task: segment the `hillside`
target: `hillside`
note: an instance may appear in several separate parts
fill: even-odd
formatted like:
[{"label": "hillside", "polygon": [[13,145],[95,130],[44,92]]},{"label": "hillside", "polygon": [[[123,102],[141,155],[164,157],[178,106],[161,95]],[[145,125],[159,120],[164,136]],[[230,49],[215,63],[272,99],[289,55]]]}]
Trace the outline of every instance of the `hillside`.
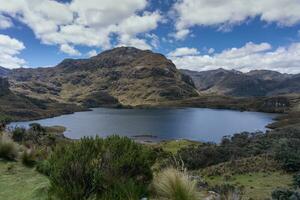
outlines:
[{"label": "hillside", "polygon": [[237,96],[249,97],[254,96],[272,96],[295,93],[300,93],[300,75],[296,75],[282,74],[278,72],[266,70],[256,70],[245,73],[233,70],[227,70],[219,68],[221,69],[205,71],[200,72],[187,70],[181,70],[181,72],[191,77],[193,80],[198,90],[203,93],[206,93],[222,95]]},{"label": "hillside", "polygon": [[83,110],[83,108],[76,106],[72,104],[66,104],[60,103],[50,100],[40,100],[24,96],[25,95],[15,93],[11,91],[10,92],[8,80],[0,77],[0,116],[7,116],[15,120],[26,120],[42,118],[55,116],[60,114],[64,114],[71,113],[77,111]]},{"label": "hillside", "polygon": [[8,75],[10,71],[10,70],[0,66],[0,77],[3,77]]},{"label": "hillside", "polygon": [[130,47],[119,47],[102,53],[88,59],[66,59],[56,66],[48,68],[28,69],[21,69],[13,70],[10,79],[13,91],[35,98],[56,100],[62,102],[76,102],[90,107],[97,106],[114,106],[120,103],[124,105],[137,105],[150,104],[173,100],[179,100],[197,96],[198,94],[191,79],[187,76],[180,73],[176,68],[174,64],[163,55]]}]

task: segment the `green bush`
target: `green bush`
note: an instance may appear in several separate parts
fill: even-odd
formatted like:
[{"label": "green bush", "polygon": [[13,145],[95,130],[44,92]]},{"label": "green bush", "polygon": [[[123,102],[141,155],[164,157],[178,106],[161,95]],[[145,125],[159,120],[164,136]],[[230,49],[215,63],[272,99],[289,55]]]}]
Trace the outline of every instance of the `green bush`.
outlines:
[{"label": "green bush", "polygon": [[294,138],[290,139],[282,139],[280,140],[278,145],[275,149],[275,157],[286,171],[290,171],[291,172],[300,170],[300,139],[297,139]]},{"label": "green bush", "polygon": [[4,115],[0,114],[0,131],[4,130],[6,126],[6,124],[7,124],[11,121],[12,121],[11,117]]},{"label": "green bush", "polygon": [[50,164],[48,160],[44,160],[37,162],[36,169],[38,172],[47,176],[50,176]]},{"label": "green bush", "polygon": [[145,197],[147,193],[146,189],[144,185],[140,185],[131,180],[129,180],[124,183],[125,182],[119,182],[121,183],[116,182],[109,190],[106,191],[105,190],[103,195],[101,195],[100,199],[103,200],[139,200],[143,197]]},{"label": "green bush", "polygon": [[0,158],[2,158],[8,160],[15,160],[17,158],[18,154],[18,150],[16,144],[11,141],[7,140],[6,140],[2,138],[1,140],[0,138]]},{"label": "green bush", "polygon": [[29,130],[37,133],[45,133],[46,131],[46,129],[38,123],[31,123],[30,125],[29,123],[29,128],[30,126]]},{"label": "green bush", "polygon": [[293,180],[293,184],[296,188],[300,188],[300,172],[298,172],[298,173],[294,175]]},{"label": "green bush", "polygon": [[236,186],[226,183],[225,184],[217,185],[213,186],[211,189],[220,195],[220,199],[230,200],[232,199],[237,200],[241,200],[244,192],[244,188],[240,186]]},{"label": "green bush", "polygon": [[185,173],[184,173],[172,168],[168,168],[170,169],[166,169],[159,173],[155,177],[153,182],[153,186],[158,199],[177,200],[198,200],[199,198],[199,193],[196,188],[196,181],[192,181],[189,176]]},{"label": "green bush", "polygon": [[26,134],[26,129],[22,127],[16,127],[12,132],[12,139],[17,142],[19,142],[23,141],[24,138]]},{"label": "green bush", "polygon": [[296,200],[300,199],[300,193],[298,191],[294,191],[287,189],[277,189],[273,191],[271,195],[273,200]]},{"label": "green bush", "polygon": [[[135,185],[139,187],[146,188],[152,178],[151,167],[155,161],[151,151],[143,146],[134,142],[127,138],[116,136],[112,136],[105,139],[97,138],[84,138],[77,142],[58,147],[53,153],[49,159],[50,169],[50,194],[60,199],[73,200],[79,199],[82,200],[95,196],[101,199],[108,195],[112,196],[120,194],[120,190],[116,189],[120,185],[126,185],[130,181],[130,185]],[[143,196],[142,194],[137,194],[139,198]],[[135,187],[132,191],[136,191]]]},{"label": "green bush", "polygon": [[35,165],[36,161],[36,159],[35,152],[32,150],[25,150],[22,154],[21,158],[22,162],[25,166],[31,167]]}]

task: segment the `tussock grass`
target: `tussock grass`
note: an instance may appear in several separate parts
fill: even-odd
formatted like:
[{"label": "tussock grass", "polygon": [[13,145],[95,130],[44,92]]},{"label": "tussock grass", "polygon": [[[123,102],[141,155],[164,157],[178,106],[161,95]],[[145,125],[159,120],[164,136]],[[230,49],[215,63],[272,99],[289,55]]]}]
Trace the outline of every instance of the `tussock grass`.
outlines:
[{"label": "tussock grass", "polygon": [[0,158],[2,158],[6,160],[15,160],[18,156],[18,148],[16,144],[14,142],[7,138],[3,135],[4,136],[0,137]]},{"label": "tussock grass", "polygon": [[191,180],[189,176],[185,173],[177,170],[173,168],[169,168],[164,170],[156,175],[153,181],[153,186],[158,199],[161,200],[200,200],[200,194],[197,190],[196,185],[196,181]]}]

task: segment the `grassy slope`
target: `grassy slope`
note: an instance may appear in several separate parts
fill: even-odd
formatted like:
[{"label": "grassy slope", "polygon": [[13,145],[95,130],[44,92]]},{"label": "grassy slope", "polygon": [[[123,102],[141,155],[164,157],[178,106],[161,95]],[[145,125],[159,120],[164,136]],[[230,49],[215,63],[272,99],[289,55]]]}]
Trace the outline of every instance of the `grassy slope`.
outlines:
[{"label": "grassy slope", "polygon": [[[6,162],[0,160],[0,200],[44,200],[47,198],[47,194],[46,189],[49,184],[48,179],[44,176],[35,171],[34,169],[25,167],[21,163],[17,162]],[[13,166],[11,170],[7,170],[11,166]]]},{"label": "grassy slope", "polygon": [[184,140],[173,140],[162,142],[158,144],[157,145],[157,146],[162,148],[164,151],[171,152],[171,153],[176,154],[178,150],[179,150],[185,147],[192,145],[197,145],[201,144],[200,142],[187,140],[183,139]]},{"label": "grassy slope", "polygon": [[[278,172],[266,173],[261,173],[263,172],[238,175],[233,175],[231,179],[227,181],[226,180],[227,183],[232,184],[244,186],[244,190],[246,199],[250,199],[251,198],[257,200],[261,200],[270,198],[271,192],[276,188],[281,187],[286,188],[290,185],[292,184],[292,175],[277,171]],[[221,184],[225,182],[224,179],[222,176],[214,176],[206,179],[210,186],[211,185]]]}]

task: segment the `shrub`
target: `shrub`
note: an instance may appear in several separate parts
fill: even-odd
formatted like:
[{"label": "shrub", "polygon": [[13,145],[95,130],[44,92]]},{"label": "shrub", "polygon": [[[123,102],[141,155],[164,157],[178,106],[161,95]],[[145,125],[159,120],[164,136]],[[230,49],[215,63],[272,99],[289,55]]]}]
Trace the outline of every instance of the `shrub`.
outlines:
[{"label": "shrub", "polygon": [[31,149],[32,150],[27,150],[25,149],[21,157],[22,163],[26,166],[31,167],[35,165],[36,161],[36,160],[35,157],[36,159],[35,152]]},{"label": "shrub", "polygon": [[293,180],[293,184],[296,188],[300,188],[300,172],[298,172],[298,173],[294,175]]},{"label": "shrub", "polygon": [[45,160],[37,162],[36,169],[38,172],[47,176],[50,176],[50,164],[48,160]]},{"label": "shrub", "polygon": [[46,129],[38,123],[32,123],[30,124],[29,125],[30,129],[28,130],[38,133],[45,133],[46,131]]},{"label": "shrub", "polygon": [[199,199],[199,194],[196,188],[196,181],[192,181],[188,175],[184,173],[172,168],[169,168],[164,170],[155,176],[153,183],[153,185],[155,192],[159,199],[160,198],[170,200],[195,200]]},{"label": "shrub", "polygon": [[279,141],[279,145],[275,148],[275,159],[279,161],[283,168],[284,169],[291,172],[300,170],[300,139],[297,139],[293,138],[291,139],[282,139]]},{"label": "shrub", "polygon": [[24,138],[26,133],[26,129],[22,127],[16,127],[12,132],[12,138],[14,141],[19,142],[23,141]]},{"label": "shrub", "polygon": [[15,160],[17,158],[18,154],[18,150],[16,144],[11,141],[7,140],[6,141],[3,137],[1,140],[0,138],[0,158],[2,158],[8,160]]},{"label": "shrub", "polygon": [[294,191],[287,189],[277,189],[273,191],[271,196],[273,200],[295,200],[300,199],[300,193],[298,191]]},{"label": "shrub", "polygon": [[118,183],[118,182],[110,189],[106,191],[103,192],[105,193],[101,196],[101,200],[138,200],[146,196],[147,192],[145,187],[142,185],[140,185],[131,180],[129,180],[125,182],[127,183]]},{"label": "shrub", "polygon": [[211,189],[220,195],[220,199],[229,200],[240,200],[242,199],[243,191],[243,187],[239,187],[226,183],[225,184],[217,185],[216,185]]},{"label": "shrub", "polygon": [[[229,160],[228,153],[224,151],[223,150],[222,148],[214,144],[203,144],[205,145],[200,145],[197,147],[188,147],[180,150],[177,155],[180,159],[182,159],[185,165],[188,169],[196,169],[203,168]],[[193,155],[195,156],[190,156]]]},{"label": "shrub", "polygon": [[120,191],[117,189],[120,184],[126,185],[130,180],[130,184],[145,188],[148,185],[152,178],[151,166],[153,165],[154,161],[151,151],[127,138],[116,136],[112,136],[105,139],[97,138],[84,138],[77,142],[72,143],[59,147],[54,151],[49,160],[50,168],[50,177],[49,177],[51,185],[50,190],[51,195],[64,199],[76,200],[77,199],[84,200],[96,195],[100,199],[108,195],[117,195]]},{"label": "shrub", "polygon": [[12,119],[8,116],[0,114],[0,131],[4,130],[6,126],[6,124],[8,124]]}]

